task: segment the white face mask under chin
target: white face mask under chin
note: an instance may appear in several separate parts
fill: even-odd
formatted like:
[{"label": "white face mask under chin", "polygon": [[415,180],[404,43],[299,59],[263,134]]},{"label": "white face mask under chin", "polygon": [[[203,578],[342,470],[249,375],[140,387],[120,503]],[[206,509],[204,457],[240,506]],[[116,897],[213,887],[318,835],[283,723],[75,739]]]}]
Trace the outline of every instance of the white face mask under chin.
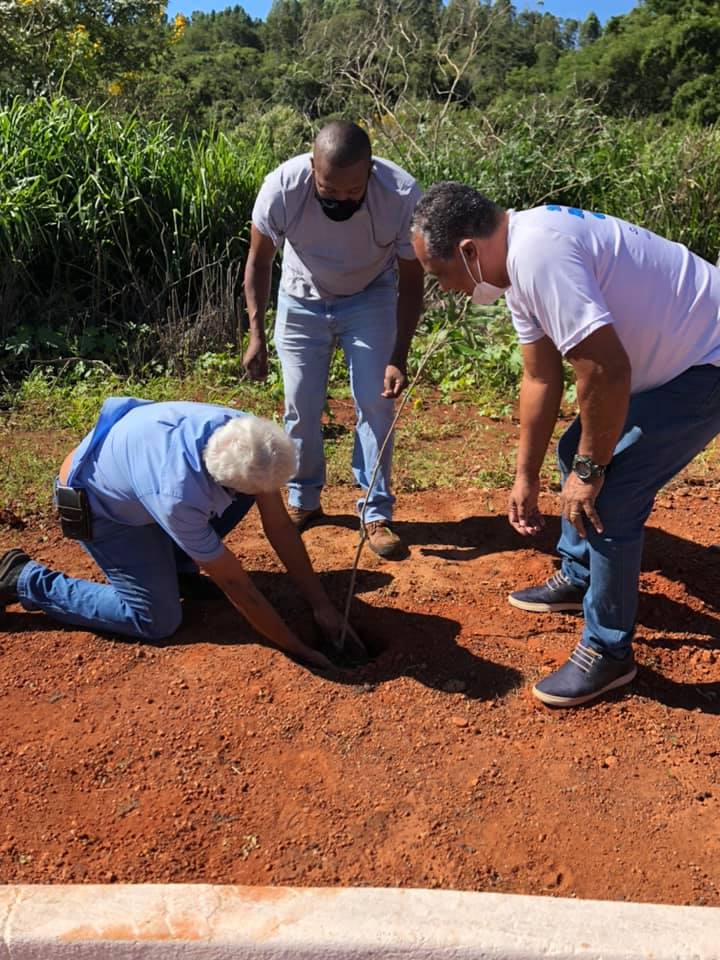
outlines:
[{"label": "white face mask under chin", "polygon": [[477,283],[470,270],[465,257],[461,249],[460,254],[468,274],[475,284],[471,298],[473,303],[477,305],[490,305],[494,303],[505,293],[506,287],[500,287],[488,282],[482,280],[482,273],[478,259],[476,257],[476,263],[481,280]]}]

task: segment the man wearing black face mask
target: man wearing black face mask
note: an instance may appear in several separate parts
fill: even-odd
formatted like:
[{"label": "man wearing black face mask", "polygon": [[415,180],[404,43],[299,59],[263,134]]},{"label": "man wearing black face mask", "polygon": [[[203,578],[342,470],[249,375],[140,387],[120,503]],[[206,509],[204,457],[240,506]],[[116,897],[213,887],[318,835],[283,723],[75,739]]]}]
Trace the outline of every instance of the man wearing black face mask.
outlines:
[{"label": "man wearing black face mask", "polygon": [[[367,492],[381,446],[394,418],[394,400],[405,388],[407,355],[423,304],[423,273],[410,242],[409,227],[421,191],[412,177],[396,165],[372,156],[369,137],[357,124],[336,120],[317,134],[312,153],[290,159],[268,175],[253,209],[250,250],[244,277],[251,335],[242,361],[252,379],[264,380],[267,375],[265,313],[270,289],[272,260],[278,247],[283,246],[283,261],[274,340],[283,371],[286,430],[298,448],[299,470],[289,483],[288,512],[300,530],[322,515],[320,496],[326,478],[321,426],[330,361],[336,342],[345,351],[357,419],[352,468],[357,485]],[[392,445],[388,443],[369,499],[364,519],[370,547],[381,556],[398,555],[403,545],[390,525],[394,501],[390,486]]]},{"label": "man wearing black face mask", "polygon": [[361,207],[365,197],[358,201],[351,199],[339,200],[321,196],[316,189],[315,194],[316,198],[324,214],[330,219],[335,222],[343,222],[350,219]]}]

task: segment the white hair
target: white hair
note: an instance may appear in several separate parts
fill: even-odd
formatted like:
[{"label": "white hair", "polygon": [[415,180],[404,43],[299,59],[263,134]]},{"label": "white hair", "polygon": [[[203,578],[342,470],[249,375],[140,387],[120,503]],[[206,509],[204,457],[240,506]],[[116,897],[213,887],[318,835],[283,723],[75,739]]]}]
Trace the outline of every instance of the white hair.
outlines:
[{"label": "white hair", "polygon": [[244,415],[232,419],[212,433],[203,454],[205,465],[212,478],[223,486],[249,494],[255,494],[279,490],[297,471],[297,454],[293,443],[280,426],[268,420],[250,415]]}]

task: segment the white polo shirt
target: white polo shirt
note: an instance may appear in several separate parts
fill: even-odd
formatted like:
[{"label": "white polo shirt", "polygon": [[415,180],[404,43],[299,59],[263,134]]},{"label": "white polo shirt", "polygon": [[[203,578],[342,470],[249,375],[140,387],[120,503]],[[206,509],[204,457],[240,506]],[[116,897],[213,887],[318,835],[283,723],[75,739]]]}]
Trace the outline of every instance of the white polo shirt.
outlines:
[{"label": "white polo shirt", "polygon": [[531,343],[547,335],[563,355],[600,327],[612,323],[632,365],[631,392],[638,393],[666,383],[689,368],[701,364],[720,365],[720,270],[679,244],[660,237],[643,228],[610,216],[552,204],[525,211],[509,211],[507,271],[512,285],[505,294],[520,343]]},{"label": "white polo shirt", "polygon": [[421,192],[415,180],[401,168],[389,161],[374,157],[365,199],[360,209],[348,220],[336,223],[326,216],[315,196],[314,181],[310,162],[311,154],[307,153],[286,161],[267,176],[256,199],[251,220],[260,232],[271,238],[276,247],[283,246],[281,289],[292,296],[302,299],[320,299],[357,294],[383,275],[393,284],[397,259],[414,260],[415,255],[410,238],[410,223]]}]

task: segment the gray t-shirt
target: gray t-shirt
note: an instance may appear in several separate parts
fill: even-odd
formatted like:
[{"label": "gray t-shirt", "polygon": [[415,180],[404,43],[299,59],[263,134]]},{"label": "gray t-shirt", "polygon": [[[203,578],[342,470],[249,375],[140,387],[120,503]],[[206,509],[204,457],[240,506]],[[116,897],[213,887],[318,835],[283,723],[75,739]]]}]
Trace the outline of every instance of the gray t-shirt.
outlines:
[{"label": "gray t-shirt", "polygon": [[276,247],[283,245],[281,288],[291,296],[302,299],[319,299],[356,294],[385,274],[391,283],[397,259],[414,260],[415,256],[410,239],[410,223],[421,192],[415,180],[401,168],[386,159],[374,158],[365,199],[360,209],[347,221],[333,222],[323,212],[315,196],[314,183],[310,159],[312,154],[308,153],[287,160],[267,176],[256,199],[251,220],[261,233],[271,238]]}]

